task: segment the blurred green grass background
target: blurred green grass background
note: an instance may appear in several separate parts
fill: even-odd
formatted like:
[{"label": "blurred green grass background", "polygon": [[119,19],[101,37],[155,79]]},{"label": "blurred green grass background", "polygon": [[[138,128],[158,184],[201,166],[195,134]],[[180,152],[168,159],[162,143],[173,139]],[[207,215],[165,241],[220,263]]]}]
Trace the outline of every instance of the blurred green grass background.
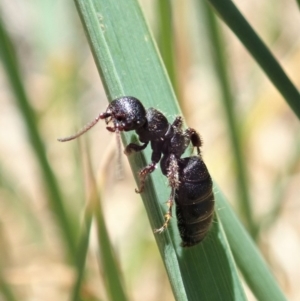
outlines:
[{"label": "blurred green grass background", "polygon": [[[45,158],[38,158],[32,147],[36,142],[28,134],[5,74],[2,63],[0,74],[0,142],[0,257],[1,277],[18,296],[17,300],[67,300],[76,278],[76,271],[71,264],[75,237],[80,236],[79,225],[84,219],[85,200],[89,198],[87,179],[88,172],[83,153],[87,153],[94,173],[101,184],[102,205],[108,231],[121,265],[127,291],[133,300],[174,300],[140,197],[134,193],[135,183],[125,159],[125,179],[118,183],[115,179],[115,139],[101,124],[86,135],[87,150],[81,143],[59,144],[55,138],[68,135],[92,119],[107,107],[107,100],[73,3],[45,0],[20,3],[16,1],[2,1],[0,5],[1,18],[15,46],[24,85],[45,147]],[[299,121],[280,95],[234,35],[219,22],[223,39],[222,52],[226,59],[228,81],[234,96],[233,109],[246,171],[246,184],[252,211],[251,221],[254,225],[252,233],[289,300],[299,300],[300,292],[297,281],[300,269],[299,212]],[[247,225],[249,219],[241,207],[234,153],[227,124],[228,116],[221,101],[222,93],[211,53],[215,51],[209,46],[205,11],[195,2],[178,1],[172,7],[172,16],[167,33],[160,31],[164,19],[164,8],[152,1],[139,1],[161,49],[165,48],[166,57],[173,58],[168,69],[187,123],[201,133],[204,141],[204,159],[212,175]],[[237,5],[273,52],[297,87],[299,87],[300,41],[298,31],[299,13],[296,3],[256,1],[250,3],[236,1]],[[99,274],[95,229],[92,225],[84,285],[81,294],[87,300],[107,300],[107,293],[104,287],[101,266]],[[46,157],[53,172],[66,216],[66,229],[74,233],[61,240],[60,226],[47,200],[54,191],[46,187],[40,166]],[[171,30],[175,43],[171,48],[163,43]],[[2,290],[4,300],[13,300]]]}]

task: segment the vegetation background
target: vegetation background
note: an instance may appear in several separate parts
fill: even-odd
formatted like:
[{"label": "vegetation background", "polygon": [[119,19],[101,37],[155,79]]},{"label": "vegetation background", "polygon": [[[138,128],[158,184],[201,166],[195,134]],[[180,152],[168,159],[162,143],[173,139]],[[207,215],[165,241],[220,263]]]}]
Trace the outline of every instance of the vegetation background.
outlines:
[{"label": "vegetation background", "polygon": [[[84,162],[91,161],[92,170],[101,186],[102,206],[108,231],[123,273],[127,290],[133,300],[173,300],[173,296],[140,196],[133,191],[136,186],[126,159],[124,159],[124,180],[116,181],[116,141],[101,123],[83,138],[86,143],[76,142],[65,144],[58,143],[56,138],[67,136],[91,120],[107,107],[107,100],[80,22],[74,3],[54,0],[32,1],[2,0],[0,4],[1,20],[13,42],[20,65],[22,81],[36,117],[34,121],[43,140],[47,159],[62,193],[61,197],[75,232],[79,232],[79,224],[84,218],[88,170]],[[298,283],[300,267],[300,221],[299,217],[300,145],[299,120],[250,55],[227,27],[218,21],[223,39],[221,50],[226,60],[228,80],[234,96],[233,109],[240,140],[250,202],[253,213],[252,220],[254,228],[248,227],[289,300],[299,300],[300,290]],[[5,68],[0,64],[0,257],[0,300],[11,300],[5,292],[10,288],[19,300],[67,300],[76,278],[76,272],[66,259],[67,247],[62,241],[58,223],[49,206],[41,172],[41,162],[32,147],[34,143],[29,137],[23,111],[17,103],[7,78]],[[240,201],[234,151],[232,146],[228,124],[228,112],[222,101],[222,90],[213,63],[204,12],[196,1],[178,1],[170,7],[172,25],[167,33],[162,32],[166,18],[158,1],[140,0],[141,6],[164,57],[164,42],[169,35],[173,37],[172,57],[168,51],[166,57],[173,59],[167,66],[187,124],[200,132],[204,140],[203,157],[213,177],[247,225],[247,218]],[[294,1],[249,1],[236,0],[236,4],[272,51],[296,86],[300,87],[300,59],[299,8]],[[107,300],[102,268],[98,272],[96,228],[92,227],[90,243],[86,266],[86,276],[82,291],[87,300]]]}]

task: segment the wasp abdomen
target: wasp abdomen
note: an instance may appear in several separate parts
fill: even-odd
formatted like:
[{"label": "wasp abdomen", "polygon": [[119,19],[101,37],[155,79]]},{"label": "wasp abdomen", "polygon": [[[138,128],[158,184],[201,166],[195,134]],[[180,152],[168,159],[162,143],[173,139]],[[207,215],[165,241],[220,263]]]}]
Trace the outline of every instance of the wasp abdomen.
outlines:
[{"label": "wasp abdomen", "polygon": [[176,207],[176,213],[179,231],[182,239],[182,246],[187,247],[192,246],[202,241],[208,232],[212,223],[214,208],[214,197],[212,188],[213,186],[211,178],[205,164],[200,157],[192,156],[181,160],[180,165],[179,177],[180,185],[176,191],[175,199]]}]

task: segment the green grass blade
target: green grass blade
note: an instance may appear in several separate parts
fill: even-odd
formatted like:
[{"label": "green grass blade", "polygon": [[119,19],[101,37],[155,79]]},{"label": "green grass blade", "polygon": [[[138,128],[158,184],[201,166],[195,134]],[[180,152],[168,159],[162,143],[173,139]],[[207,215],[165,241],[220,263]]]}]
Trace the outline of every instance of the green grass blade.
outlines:
[{"label": "green grass blade", "polygon": [[77,269],[77,277],[72,291],[72,295],[71,300],[75,301],[79,301],[81,300],[80,295],[80,291],[84,276],[86,258],[88,251],[89,243],[89,239],[93,213],[92,209],[90,205],[88,205],[85,211],[83,224],[82,227],[81,232],[79,236],[79,243],[75,260]]},{"label": "green grass blade", "polygon": [[[132,95],[141,99],[146,107],[154,106],[160,109],[168,116],[173,116],[179,112],[175,97],[150,34],[144,20],[139,6],[135,0],[106,1],[108,0],[91,1],[77,0],[75,2],[84,25],[94,55],[95,61],[101,75],[109,100],[122,95]],[[163,235],[155,235],[172,287],[176,300],[240,300],[245,300],[244,293],[228,246],[221,227],[221,223],[215,223],[209,236],[204,243],[189,249],[181,249],[180,240],[175,220],[172,220],[170,228]],[[147,183],[145,191],[142,195],[152,228],[158,228],[163,223],[163,213],[166,209],[165,202],[169,196],[169,190],[165,184],[166,180],[158,170]],[[137,154],[130,157],[130,162],[135,175],[146,163],[143,155]],[[123,138],[125,143],[136,139],[134,133],[126,133]],[[145,151],[148,163],[150,159],[150,149]]]},{"label": "green grass blade", "polygon": [[[17,301],[17,300],[14,295],[13,290],[8,284],[4,278],[2,274],[2,272],[0,269],[0,299],[4,301]],[[1,297],[2,295],[2,299]]]},{"label": "green grass blade", "polygon": [[5,227],[3,227],[3,223],[1,219],[0,222],[0,244],[1,248],[0,267],[0,300],[9,301],[16,301],[14,290],[11,286],[7,281],[5,275],[5,270],[10,259],[8,255],[10,254],[11,250],[10,246],[7,240],[6,234]]},{"label": "green grass blade", "polygon": [[107,292],[110,297],[110,300],[115,300],[126,301],[127,299],[123,286],[123,282],[119,268],[119,265],[116,259],[113,248],[109,238],[104,219],[103,214],[95,180],[92,172],[92,168],[90,160],[89,152],[87,149],[87,156],[85,161],[87,178],[86,179],[87,186],[86,190],[88,197],[87,207],[85,211],[84,223],[80,237],[80,241],[77,256],[77,271],[78,273],[72,295],[72,301],[80,301],[80,290],[84,274],[84,270],[89,240],[90,230],[93,216],[95,216],[97,227],[99,249],[100,269],[103,270],[103,276]]},{"label": "green grass blade", "polygon": [[30,142],[41,170],[48,195],[49,204],[56,216],[59,224],[70,255],[75,251],[75,227],[71,223],[64,208],[60,190],[46,156],[46,151],[42,141],[42,139],[38,131],[37,120],[26,93],[22,82],[22,78],[19,69],[18,63],[15,54],[14,46],[5,28],[0,15],[0,39],[1,43],[0,52],[0,57],[6,73],[8,81],[11,86],[11,90],[15,96],[16,102],[26,126]]},{"label": "green grass blade", "polygon": [[40,226],[40,223],[38,218],[30,206],[30,198],[28,195],[27,191],[22,190],[16,187],[15,178],[0,162],[0,190],[4,190],[9,196],[3,200],[3,204],[5,201],[9,207],[15,212],[18,220],[23,223],[24,222],[31,236],[39,240],[43,240],[43,232]]},{"label": "green grass blade", "polygon": [[232,1],[216,0],[207,0],[213,7],[228,26],[236,35],[244,45],[264,71],[274,85],[282,95],[296,115],[300,118],[300,95],[298,90],[287,76],[278,62],[263,42],[258,36],[237,8]]},{"label": "green grass blade", "polygon": [[158,25],[158,33],[157,42],[164,64],[166,68],[173,87],[176,92],[177,90],[177,85],[175,67],[175,55],[174,51],[175,47],[174,36],[172,12],[173,11],[171,1],[169,0],[162,1],[158,0],[156,3],[157,7]]},{"label": "green grass blade", "polygon": [[248,184],[247,168],[243,158],[243,152],[241,142],[241,134],[238,120],[234,111],[235,105],[235,100],[231,88],[227,69],[226,61],[223,50],[225,47],[217,21],[210,7],[205,3],[199,3],[204,11],[206,18],[206,26],[209,34],[211,51],[216,77],[218,79],[221,90],[222,97],[221,98],[225,112],[233,151],[233,156],[235,159],[236,178],[239,202],[237,203],[241,217],[250,233],[254,238],[256,231],[256,226],[254,221],[250,197],[247,182]]},{"label": "green grass blade", "polygon": [[91,199],[93,203],[95,219],[96,221],[99,251],[100,269],[104,271],[102,272],[107,292],[110,297],[110,300],[126,301],[128,299],[125,292],[123,281],[118,262],[115,255],[113,247],[111,243],[104,218],[103,213],[101,206],[101,200],[97,193],[96,188],[96,184],[93,179],[94,192]]},{"label": "green grass blade", "polygon": [[[124,301],[128,300],[124,287],[122,274],[120,270],[118,261],[108,233],[102,209],[100,197],[101,193],[98,188],[93,174],[88,145],[87,147],[86,165],[88,205],[86,212],[86,220],[89,225],[89,227],[93,216],[95,219],[97,231],[98,242],[99,260],[101,273],[104,279],[107,294],[112,301],[116,300],[120,301]],[[104,174],[100,180],[100,191],[103,184],[103,181],[105,184],[105,176]]]},{"label": "green grass blade", "polygon": [[120,270],[118,266],[115,254],[109,237],[104,219],[102,210],[100,204],[101,200],[99,198],[95,200],[95,209],[94,211],[96,220],[97,228],[98,239],[99,249],[99,255],[101,266],[103,270],[103,275],[105,282],[107,292],[111,300],[125,301],[129,299],[126,296]]},{"label": "green grass blade", "polygon": [[230,206],[221,192],[220,191],[216,194],[218,207],[218,213],[223,223],[225,232],[237,264],[253,294],[256,296],[257,300],[272,301],[284,301],[286,299],[276,282],[273,276],[268,269],[264,260],[250,237],[238,220]]}]

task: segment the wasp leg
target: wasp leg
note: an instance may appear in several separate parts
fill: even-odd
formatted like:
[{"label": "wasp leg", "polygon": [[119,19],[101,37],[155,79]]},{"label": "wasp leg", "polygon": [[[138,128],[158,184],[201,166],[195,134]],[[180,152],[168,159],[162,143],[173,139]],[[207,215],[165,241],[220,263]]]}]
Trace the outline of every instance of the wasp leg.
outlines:
[{"label": "wasp leg", "polygon": [[147,142],[142,145],[134,144],[136,143],[131,143],[127,145],[124,151],[124,154],[128,156],[129,155],[133,153],[134,152],[138,152],[144,150],[147,146],[149,142]]},{"label": "wasp leg", "polygon": [[169,200],[167,202],[168,210],[166,214],[164,215],[165,221],[162,227],[158,228],[159,229],[154,229],[154,233],[161,233],[166,229],[167,229],[169,223],[171,218],[172,218],[172,207],[174,203],[174,194],[173,196],[171,192],[171,194]]},{"label": "wasp leg", "polygon": [[155,162],[153,162],[151,163],[142,169],[139,173],[140,185],[138,189],[135,189],[135,192],[138,193],[142,193],[144,189],[146,179],[148,175],[154,171],[157,163]]},{"label": "wasp leg", "polygon": [[[193,146],[197,148],[197,153],[200,157],[201,153],[200,148],[202,145],[202,141],[200,136],[195,129],[191,128],[187,128],[183,133],[191,142]],[[183,123],[183,119],[181,116],[177,116],[172,124],[172,125],[177,131],[181,131],[182,129]]]},{"label": "wasp leg", "polygon": [[[155,170],[156,162],[152,162],[152,163],[142,169],[139,173],[140,183],[141,183],[139,189],[135,189],[136,194],[137,193],[141,193],[143,191],[145,183],[147,176]],[[134,144],[136,143],[131,143],[125,147],[124,154],[128,156],[134,152],[138,152],[144,150],[147,146],[149,142],[147,142],[142,145]]]},{"label": "wasp leg", "polygon": [[172,218],[172,207],[174,203],[176,188],[177,190],[180,184],[179,179],[179,169],[178,162],[174,154],[170,154],[170,162],[168,168],[167,179],[168,177],[169,186],[171,187],[171,191],[169,199],[167,202],[168,209],[167,212],[164,217],[165,217],[165,221],[163,225],[159,228],[154,230],[154,233],[161,233],[167,228],[171,218]]},{"label": "wasp leg", "polygon": [[141,170],[139,173],[140,182],[140,186],[137,190],[136,188],[134,192],[139,193],[143,192],[145,184],[146,179],[148,175],[154,171],[156,167],[156,164],[160,161],[161,155],[161,144],[159,143],[157,144],[152,144],[152,148],[153,152],[152,153],[151,160],[152,162]]},{"label": "wasp leg", "polygon": [[174,121],[173,120],[172,126],[178,130],[181,130],[183,125],[183,118],[181,116],[177,116]]},{"label": "wasp leg", "polygon": [[195,129],[191,128],[187,128],[184,133],[187,137],[188,136],[194,148],[195,146],[197,150],[197,153],[200,157],[201,153],[200,148],[202,145],[202,140],[200,136],[196,131]]}]

